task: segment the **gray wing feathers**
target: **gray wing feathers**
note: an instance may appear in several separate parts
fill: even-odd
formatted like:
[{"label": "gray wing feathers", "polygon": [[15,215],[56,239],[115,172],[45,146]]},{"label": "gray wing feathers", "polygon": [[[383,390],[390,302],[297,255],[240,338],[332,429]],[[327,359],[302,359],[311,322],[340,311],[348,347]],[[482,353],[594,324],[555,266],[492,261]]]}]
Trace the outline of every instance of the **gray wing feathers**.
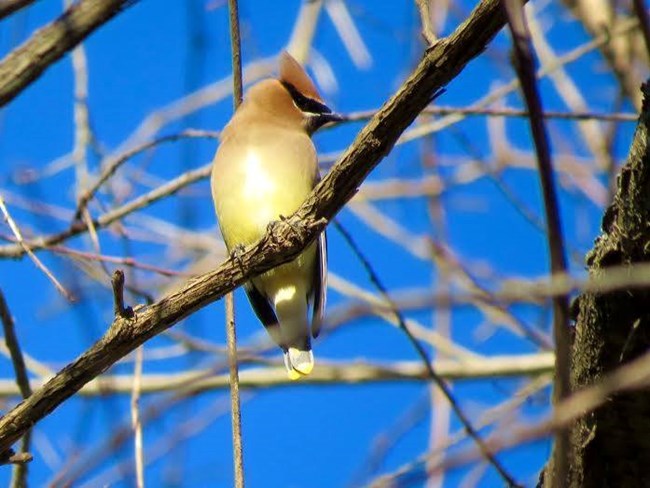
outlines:
[{"label": "gray wing feathers", "polygon": [[284,345],[280,331],[278,319],[273,309],[267,299],[253,284],[249,282],[244,287],[246,293],[255,313],[267,330],[269,334],[275,343],[282,348],[285,349],[287,345]]},{"label": "gray wing feathers", "polygon": [[326,303],[327,281],[327,242],[326,233],[322,232],[319,238],[316,255],[316,267],[313,280],[313,309],[311,329],[313,338],[317,338],[320,332]]}]

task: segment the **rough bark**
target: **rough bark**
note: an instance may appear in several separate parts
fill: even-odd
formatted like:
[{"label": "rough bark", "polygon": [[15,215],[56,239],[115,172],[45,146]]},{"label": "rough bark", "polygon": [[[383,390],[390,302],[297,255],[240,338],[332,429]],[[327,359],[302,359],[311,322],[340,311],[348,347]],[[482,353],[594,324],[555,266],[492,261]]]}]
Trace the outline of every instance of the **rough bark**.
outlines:
[{"label": "rough bark", "polygon": [[[570,482],[562,486],[583,487],[629,487],[650,486],[650,391],[643,390],[614,395],[601,407],[577,421],[573,427]],[[647,352],[650,347],[650,289],[628,289],[605,293],[589,293],[581,295],[579,299],[572,358],[572,385],[574,390],[599,382],[607,373]],[[627,160],[618,178],[618,187],[614,200],[603,216],[602,230],[587,258],[590,275],[606,278],[610,267],[615,265],[632,266],[648,261],[650,256],[650,85],[646,84],[642,87],[643,97],[642,111]],[[545,486],[552,486],[548,479]]]},{"label": "rough bark", "polygon": [[33,3],[36,0],[0,0],[0,20],[23,8]]},{"label": "rough bark", "polygon": [[0,106],[4,105],[11,100],[35,80],[50,66],[95,30],[116,15],[124,8],[137,0],[84,0],[73,5],[61,15],[58,19],[34,33],[26,42],[7,55],[0,63]]}]

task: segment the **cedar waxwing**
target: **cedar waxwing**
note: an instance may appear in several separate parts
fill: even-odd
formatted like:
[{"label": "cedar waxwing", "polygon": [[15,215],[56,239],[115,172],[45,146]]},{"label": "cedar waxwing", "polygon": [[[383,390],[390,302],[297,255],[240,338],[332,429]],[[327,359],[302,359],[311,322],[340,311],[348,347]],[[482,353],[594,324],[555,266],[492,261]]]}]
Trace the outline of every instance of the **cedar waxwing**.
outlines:
[{"label": "cedar waxwing", "polygon": [[[214,159],[211,178],[212,193],[221,232],[229,252],[257,241],[265,234],[269,223],[291,215],[299,208],[319,180],[317,152],[309,136],[326,123],[341,120],[323,102],[313,82],[295,59],[285,52],[279,59],[280,79],[266,79],[251,87],[242,103],[222,132],[219,146]],[[325,305],[326,283],[326,237],[324,233],[294,260],[273,269],[251,280],[244,287],[254,311],[276,344],[282,349],[289,378],[296,379],[311,372],[314,364],[310,338],[309,309],[311,305],[311,336],[317,337]]]}]

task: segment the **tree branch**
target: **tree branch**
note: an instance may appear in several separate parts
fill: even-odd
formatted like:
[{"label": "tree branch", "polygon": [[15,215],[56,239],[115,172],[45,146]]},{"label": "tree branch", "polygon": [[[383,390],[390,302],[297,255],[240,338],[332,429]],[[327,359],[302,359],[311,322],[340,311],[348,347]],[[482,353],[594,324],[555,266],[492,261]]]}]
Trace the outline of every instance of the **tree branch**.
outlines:
[{"label": "tree branch", "polygon": [[[534,61],[529,32],[524,13],[524,3],[520,0],[503,0],[513,41],[513,64],[518,76],[525,101],[530,114],[529,121],[536,151],[539,177],[542,189],[545,213],[548,230],[547,239],[550,255],[550,266],[553,274],[566,273],[567,269],[564,244],[557,193],[555,185],[549,140],[544,121],[542,103],[536,81]],[[570,395],[570,349],[569,326],[569,300],[567,295],[559,295],[553,298],[553,330],[556,352],[556,366],[554,386],[554,395],[556,403]],[[570,439],[568,430],[560,430],[556,435],[552,462],[554,467],[553,474],[557,487],[566,485],[569,463]]]},{"label": "tree branch", "polygon": [[[298,382],[288,379],[284,366],[259,366],[247,367],[240,372],[240,384],[243,389],[271,388],[293,386],[376,383],[429,381],[430,377],[421,360],[385,362],[354,361],[350,362],[319,360],[318,367],[307,377]],[[484,358],[459,361],[443,359],[434,361],[433,366],[440,377],[449,381],[523,377],[528,376],[532,377],[552,373],[554,368],[554,356],[552,352],[514,355],[497,355]],[[145,395],[179,391],[193,395],[203,392],[227,389],[229,385],[229,375],[210,368],[193,370],[181,373],[149,374],[142,375],[141,394]],[[127,374],[104,375],[84,386],[78,393],[83,396],[92,397],[113,394],[131,394],[134,377]],[[12,379],[0,379],[0,398],[20,396],[20,389]],[[31,381],[32,387],[43,387],[44,381],[38,378]]]},{"label": "tree branch", "polygon": [[82,0],[65,11],[58,19],[36,32],[23,44],[7,55],[0,63],[0,107],[10,101],[35,80],[50,66],[95,30],[109,20],[127,6],[138,0]]},{"label": "tree branch", "polygon": [[25,7],[29,5],[35,1],[33,0],[0,0],[0,20]]}]

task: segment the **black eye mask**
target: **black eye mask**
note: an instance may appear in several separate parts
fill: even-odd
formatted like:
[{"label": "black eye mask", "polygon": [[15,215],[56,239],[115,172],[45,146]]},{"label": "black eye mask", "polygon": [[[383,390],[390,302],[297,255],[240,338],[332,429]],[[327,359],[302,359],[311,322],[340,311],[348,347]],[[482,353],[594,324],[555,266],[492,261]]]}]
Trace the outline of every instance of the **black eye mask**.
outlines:
[{"label": "black eye mask", "polygon": [[291,84],[281,80],[282,85],[287,89],[297,107],[303,112],[315,114],[327,114],[332,113],[331,109],[322,103],[306,96],[301,93]]}]

